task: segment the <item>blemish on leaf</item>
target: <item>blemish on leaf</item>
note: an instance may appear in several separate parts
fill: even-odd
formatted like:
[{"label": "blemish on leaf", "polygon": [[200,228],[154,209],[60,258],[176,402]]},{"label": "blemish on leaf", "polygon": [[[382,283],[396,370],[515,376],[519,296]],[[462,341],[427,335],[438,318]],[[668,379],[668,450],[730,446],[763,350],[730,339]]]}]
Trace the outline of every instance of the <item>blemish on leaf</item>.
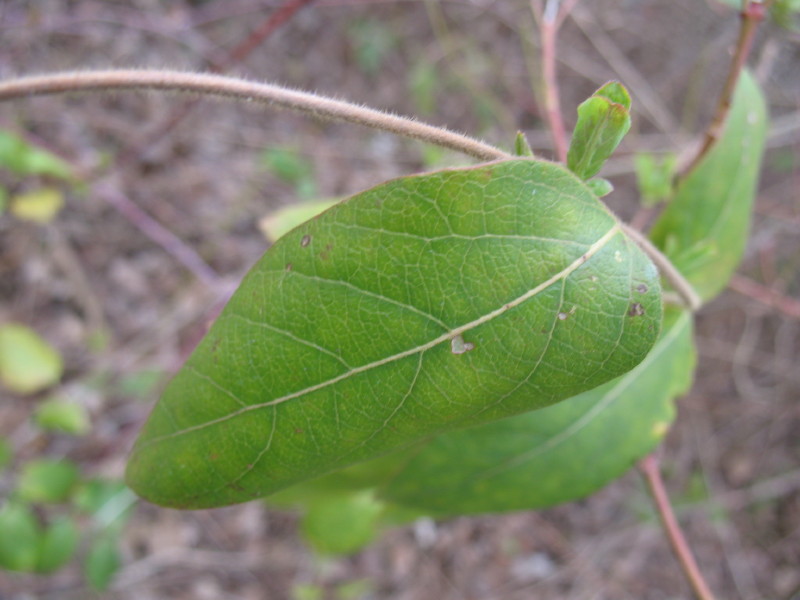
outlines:
[{"label": "blemish on leaf", "polygon": [[566,320],[577,311],[577,306],[573,306],[568,312],[564,312],[564,311],[559,312],[557,316],[559,320],[563,321]]},{"label": "blemish on leaf", "polygon": [[290,262],[285,264],[285,269],[287,272],[292,270],[293,268],[293,264]]},{"label": "blemish on leaf", "polygon": [[645,314],[645,309],[641,303],[631,303],[628,313],[628,316],[634,317],[641,316]]},{"label": "blemish on leaf", "polygon": [[621,263],[623,260],[622,254],[620,251],[616,251],[614,255],[614,258],[616,262]]},{"label": "blemish on leaf", "polygon": [[301,247],[306,247],[310,244],[311,240],[311,236],[309,235],[304,235],[300,243]]},{"label": "blemish on leaf", "polygon": [[648,290],[648,286],[642,283],[643,284],[639,284],[636,288],[636,291],[640,293],[646,293]]},{"label": "blemish on leaf", "polygon": [[469,342],[465,342],[462,336],[460,334],[451,339],[451,352],[456,355],[464,354],[469,351],[474,349],[474,344]]},{"label": "blemish on leaf", "polygon": [[325,247],[324,249],[319,255],[322,260],[326,260],[328,259],[330,255],[330,251],[332,250],[333,246],[332,244],[328,243]]}]

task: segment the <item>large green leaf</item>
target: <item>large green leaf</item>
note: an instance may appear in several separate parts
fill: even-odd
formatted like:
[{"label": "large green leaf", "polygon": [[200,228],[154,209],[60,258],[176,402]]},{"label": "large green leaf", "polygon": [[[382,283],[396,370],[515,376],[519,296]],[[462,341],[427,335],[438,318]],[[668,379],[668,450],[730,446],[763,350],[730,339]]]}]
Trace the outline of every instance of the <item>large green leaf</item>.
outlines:
[{"label": "large green leaf", "polygon": [[721,138],[701,162],[679,184],[675,196],[653,227],[651,237],[689,281],[704,300],[710,300],[725,287],[741,259],[748,237],[751,209],[756,192],[767,126],[767,112],[764,99],[757,83],[746,70],[741,76],[734,95],[732,107]]},{"label": "large green leaf", "polygon": [[406,465],[380,488],[379,498],[433,514],[450,515],[542,508],[587,496],[619,476],[660,441],[674,417],[673,399],[690,387],[695,361],[691,332],[691,317],[688,313],[672,314],[661,337],[645,360],[630,372],[600,387],[548,408],[473,428],[442,434],[413,456]]},{"label": "large green leaf", "polygon": [[560,165],[523,159],[397,179],[352,197],[281,238],[253,268],[199,347],[166,389],[135,444],[126,474],[132,489],[150,501],[180,508],[219,506],[267,495],[300,481],[401,448],[436,433],[490,421],[542,407],[593,388],[635,367],[653,346],[661,323],[661,301],[656,269],[621,231],[619,224],[584,184]]}]

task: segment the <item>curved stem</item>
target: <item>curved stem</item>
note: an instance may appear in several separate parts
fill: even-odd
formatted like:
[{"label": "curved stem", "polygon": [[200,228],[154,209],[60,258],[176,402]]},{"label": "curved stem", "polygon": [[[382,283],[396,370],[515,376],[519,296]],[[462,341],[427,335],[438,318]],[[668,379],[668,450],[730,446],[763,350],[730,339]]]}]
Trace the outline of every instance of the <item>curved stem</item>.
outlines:
[{"label": "curved stem", "polygon": [[[476,139],[441,128],[418,122],[411,119],[356,105],[348,102],[336,100],[271,84],[251,82],[242,79],[216,74],[201,74],[162,70],[133,70],[111,70],[83,71],[24,77],[0,82],[0,101],[43,95],[87,91],[103,91],[147,89],[199,93],[259,102],[269,105],[296,110],[313,116],[359,124],[448,148],[482,160],[498,160],[515,158],[510,154]],[[622,223],[623,230],[638,244],[660,269],[663,276],[670,281],[692,311],[700,307],[701,301],[691,286],[663,254],[640,233]]]},{"label": "curved stem", "polygon": [[655,455],[651,454],[640,461],[639,468],[646,481],[673,550],[695,595],[698,600],[714,600],[714,596],[704,579],[675,516],[661,476],[659,462]]},{"label": "curved stem", "polygon": [[197,93],[242,99],[295,110],[314,116],[363,125],[430,143],[457,151],[482,160],[490,160],[511,158],[510,154],[476,139],[441,128],[418,122],[408,118],[271,84],[252,82],[228,76],[164,70],[131,70],[81,71],[26,77],[0,82],[0,101],[32,96],[85,91],[108,91],[128,89],[151,89]]},{"label": "curved stem", "polygon": [[744,67],[751,50],[757,26],[765,17],[766,9],[762,1],[745,1],[745,6],[740,15],[741,25],[735,51],[731,63],[723,89],[720,95],[713,119],[704,134],[703,141],[698,151],[685,167],[681,171],[680,177],[684,177],[694,169],[716,143],[721,134],[730,111],[733,96],[740,74]]},{"label": "curved stem", "polygon": [[540,31],[542,51],[542,80],[545,110],[556,156],[561,163],[566,164],[568,148],[567,139],[560,103],[559,85],[556,73],[556,39],[560,22],[559,11],[559,0],[549,0],[540,16]]}]

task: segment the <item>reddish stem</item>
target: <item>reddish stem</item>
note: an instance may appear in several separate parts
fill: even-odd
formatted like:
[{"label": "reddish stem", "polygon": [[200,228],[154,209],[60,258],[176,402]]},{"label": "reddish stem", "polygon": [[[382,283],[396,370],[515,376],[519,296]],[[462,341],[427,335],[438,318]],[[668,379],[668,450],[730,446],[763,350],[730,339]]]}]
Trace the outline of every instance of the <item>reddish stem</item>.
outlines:
[{"label": "reddish stem", "polygon": [[560,162],[566,163],[568,147],[567,142],[567,136],[564,125],[560,104],[559,88],[556,71],[556,41],[558,26],[558,19],[549,20],[546,16],[541,19],[540,27],[542,50],[542,72],[544,91],[545,110],[554,146],[555,154]]},{"label": "reddish stem", "polygon": [[675,555],[695,595],[698,600],[714,600],[714,597],[700,571],[695,559],[675,516],[661,476],[659,459],[652,453],[640,461],[638,466],[646,481],[672,548]]},{"label": "reddish stem", "polygon": [[741,22],[739,34],[734,54],[723,89],[720,95],[713,119],[705,132],[703,141],[697,153],[682,171],[682,177],[691,172],[699,163],[715,144],[721,135],[730,110],[733,96],[740,74],[744,67],[751,50],[757,26],[765,17],[766,9],[762,2],[750,1],[740,14]]},{"label": "reddish stem", "polygon": [[796,320],[800,320],[800,302],[777,291],[741,275],[734,274],[730,280],[729,287],[739,293],[777,310],[787,317]]},{"label": "reddish stem", "polygon": [[243,41],[233,49],[229,53],[224,59],[219,62],[219,68],[217,72],[223,72],[244,60],[276,30],[290,19],[302,8],[317,0],[290,0],[281,6],[266,19]]},{"label": "reddish stem", "polygon": [[[208,61],[209,71],[216,73],[223,73],[247,58],[251,54],[275,31],[293,17],[300,9],[317,0],[289,0],[266,18],[240,43],[236,46],[222,59]],[[155,132],[148,135],[141,141],[134,144],[126,150],[120,153],[117,162],[117,168],[123,168],[135,160],[148,148],[162,140],[180,124],[191,112],[200,101],[195,99],[183,103],[172,109],[162,123],[155,128]]]},{"label": "reddish stem", "polygon": [[133,224],[144,234],[187,268],[201,281],[212,289],[216,288],[219,282],[219,276],[196,252],[173,233],[158,222],[134,202],[122,194],[109,187],[98,190],[108,203]]}]

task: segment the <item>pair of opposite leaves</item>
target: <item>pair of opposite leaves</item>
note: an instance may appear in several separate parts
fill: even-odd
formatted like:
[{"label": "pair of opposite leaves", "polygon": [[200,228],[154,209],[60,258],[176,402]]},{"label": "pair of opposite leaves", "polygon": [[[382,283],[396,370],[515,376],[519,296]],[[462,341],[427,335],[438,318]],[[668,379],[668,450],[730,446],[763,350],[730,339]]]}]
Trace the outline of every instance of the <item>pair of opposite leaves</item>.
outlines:
[{"label": "pair of opposite leaves", "polygon": [[182,508],[219,506],[265,496],[304,480],[408,446],[434,435],[541,408],[598,386],[634,368],[655,344],[661,321],[661,296],[656,268],[621,232],[618,223],[586,185],[561,166],[541,161],[519,159],[396,179],[350,198],[286,235],[255,265],[199,347],[169,385],[138,438],[128,466],[128,481],[140,495],[158,504]]}]

